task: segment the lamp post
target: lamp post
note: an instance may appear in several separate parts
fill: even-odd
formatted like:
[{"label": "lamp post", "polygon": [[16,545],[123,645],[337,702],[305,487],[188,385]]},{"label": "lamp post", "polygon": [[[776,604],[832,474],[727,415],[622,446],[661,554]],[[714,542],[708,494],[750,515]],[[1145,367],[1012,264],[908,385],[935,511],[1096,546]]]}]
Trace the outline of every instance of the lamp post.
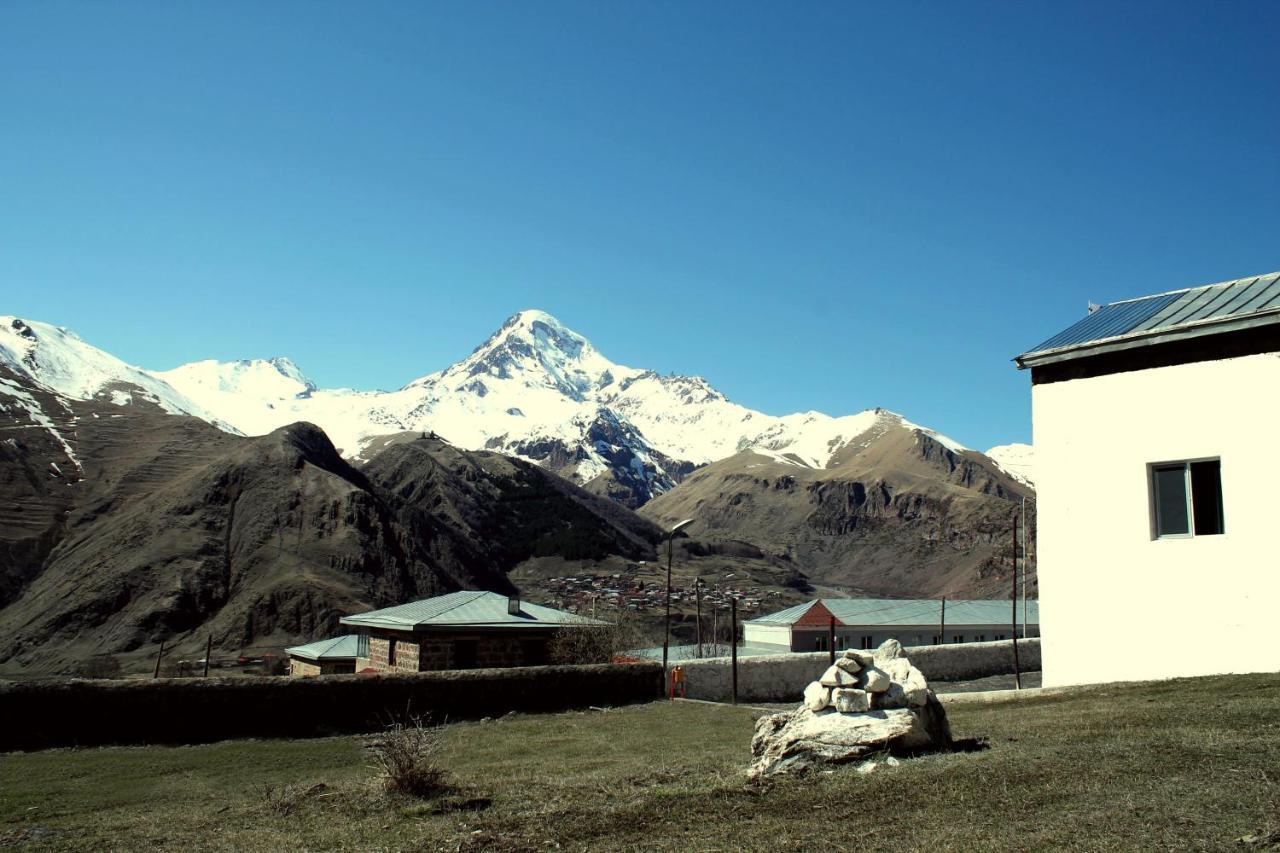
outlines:
[{"label": "lamp post", "polygon": [[671,586],[673,554],[673,540],[676,533],[691,524],[694,519],[686,519],[674,525],[668,532],[668,561],[666,581],[663,656],[663,690],[667,689],[669,653]]}]

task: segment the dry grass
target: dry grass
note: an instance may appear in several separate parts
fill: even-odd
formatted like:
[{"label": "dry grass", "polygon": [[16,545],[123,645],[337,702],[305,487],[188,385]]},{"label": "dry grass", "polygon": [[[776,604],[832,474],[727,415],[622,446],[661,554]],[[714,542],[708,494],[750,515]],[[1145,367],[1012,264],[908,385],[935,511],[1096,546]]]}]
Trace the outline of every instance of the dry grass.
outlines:
[{"label": "dry grass", "polygon": [[[229,742],[198,747],[65,750],[0,756],[0,841],[22,839],[21,849],[332,849],[491,850],[598,849],[742,850],[821,849],[853,842],[863,850],[1190,849],[1267,849],[1280,834],[1280,674],[1199,679],[1117,687],[1006,704],[955,706],[949,714],[957,738],[986,738],[990,749],[915,759],[865,776],[849,768],[755,788],[744,785],[754,713],[747,709],[676,703],[541,716],[521,715],[447,726],[438,758],[451,772],[452,791],[428,800],[386,791],[368,765],[369,738]],[[285,787],[265,799],[262,784]],[[836,824],[851,834],[833,841]]]}]

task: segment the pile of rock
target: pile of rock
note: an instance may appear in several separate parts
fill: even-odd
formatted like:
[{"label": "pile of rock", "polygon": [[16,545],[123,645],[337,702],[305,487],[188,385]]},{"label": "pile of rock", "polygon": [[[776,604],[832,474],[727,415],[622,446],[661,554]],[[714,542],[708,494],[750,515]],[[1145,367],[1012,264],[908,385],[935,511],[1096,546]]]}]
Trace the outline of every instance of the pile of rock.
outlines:
[{"label": "pile of rock", "polygon": [[871,753],[886,750],[903,753],[946,748],[952,742],[945,711],[928,686],[923,674],[910,664],[897,640],[888,640],[874,652],[846,650],[823,675],[804,690],[804,702],[795,712],[763,716],[757,723],[752,749],[755,760],[749,772],[752,779],[778,773],[804,771],[819,763],[841,763],[858,760]]}]

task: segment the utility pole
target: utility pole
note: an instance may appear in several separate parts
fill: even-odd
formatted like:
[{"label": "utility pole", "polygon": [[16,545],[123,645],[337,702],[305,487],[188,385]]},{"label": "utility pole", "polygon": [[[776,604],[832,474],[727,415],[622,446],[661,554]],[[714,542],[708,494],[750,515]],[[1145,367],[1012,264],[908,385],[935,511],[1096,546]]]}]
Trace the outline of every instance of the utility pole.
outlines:
[{"label": "utility pole", "polygon": [[719,657],[718,638],[718,614],[719,606],[713,607],[713,626],[711,638],[712,651],[710,656],[715,657]]},{"label": "utility pole", "polygon": [[157,655],[153,678],[158,678],[160,673],[161,662],[164,652],[165,644],[163,639],[162,641]]},{"label": "utility pole", "polygon": [[944,596],[941,600],[941,608],[939,641],[939,645],[945,645],[945,623],[946,597]]},{"label": "utility pole", "polygon": [[834,665],[835,661],[835,618],[833,614],[830,618],[828,635],[829,647],[829,662]]},{"label": "utility pole", "polygon": [[667,692],[668,667],[669,659],[671,586],[673,555],[673,545],[674,535],[693,521],[693,519],[686,519],[673,526],[668,533],[668,560],[666,582],[664,629],[662,684],[663,691]]},{"label": "utility pole", "polygon": [[1013,537],[1013,549],[1014,571],[1012,572],[1013,592],[1011,604],[1012,608],[1012,630],[1015,689],[1021,690],[1019,653],[1018,646],[1018,623],[1017,616],[1018,594],[1018,518],[1015,517],[1012,531]]},{"label": "utility pole", "polygon": [[1024,494],[1022,501],[1021,527],[1022,531],[1022,571],[1021,575],[1022,597],[1022,639],[1027,638],[1027,583],[1026,579],[1028,558],[1026,499]]},{"label": "utility pole", "polygon": [[702,616],[702,580],[698,576],[695,580],[695,590],[697,614],[696,634],[697,652],[697,657],[702,659],[703,655]]},{"label": "utility pole", "polygon": [[732,704],[736,705],[738,697],[738,667],[737,644],[737,599],[736,596],[731,599],[731,626],[732,626],[731,637]]},{"label": "utility pole", "polygon": [[211,649],[212,638],[210,634],[207,641],[206,653],[204,661],[203,673],[203,677],[207,677],[209,672]]}]

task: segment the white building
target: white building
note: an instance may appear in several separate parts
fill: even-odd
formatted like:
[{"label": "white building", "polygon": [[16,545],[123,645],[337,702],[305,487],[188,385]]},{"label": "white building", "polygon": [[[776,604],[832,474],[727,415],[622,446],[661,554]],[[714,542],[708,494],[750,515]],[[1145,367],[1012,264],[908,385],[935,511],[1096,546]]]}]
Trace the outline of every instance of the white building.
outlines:
[{"label": "white building", "polygon": [[1273,445],[1280,432],[1280,272],[1104,305],[1015,361],[1031,371],[1038,520],[1039,593],[1042,606],[1042,656],[1045,685],[1151,679],[1198,674],[1280,670],[1280,644],[1275,631],[1276,603],[1280,588],[1280,459]]},{"label": "white building", "polygon": [[881,599],[838,599],[826,598],[803,603],[743,623],[743,642],[748,649],[799,652],[828,651],[833,631],[836,649],[854,648],[873,649],[891,637],[906,646],[933,645],[945,643],[978,642],[1012,639],[1013,635],[1034,637],[1039,635],[1037,601],[1027,601],[1025,615],[1022,601],[999,600]]}]

